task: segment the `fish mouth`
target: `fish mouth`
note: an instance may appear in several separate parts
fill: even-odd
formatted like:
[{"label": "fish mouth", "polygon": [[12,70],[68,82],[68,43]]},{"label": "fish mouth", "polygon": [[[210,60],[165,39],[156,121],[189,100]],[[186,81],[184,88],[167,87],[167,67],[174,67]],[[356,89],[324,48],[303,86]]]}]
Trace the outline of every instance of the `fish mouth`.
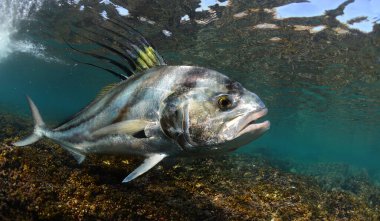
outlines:
[{"label": "fish mouth", "polygon": [[269,109],[265,108],[258,111],[254,112],[250,114],[244,119],[242,120],[241,125],[242,125],[236,137],[239,137],[243,135],[250,135],[255,136],[252,138],[256,138],[261,135],[270,128],[270,122],[267,120],[263,122],[259,123],[256,123],[257,120],[263,117],[267,114],[268,110]]}]

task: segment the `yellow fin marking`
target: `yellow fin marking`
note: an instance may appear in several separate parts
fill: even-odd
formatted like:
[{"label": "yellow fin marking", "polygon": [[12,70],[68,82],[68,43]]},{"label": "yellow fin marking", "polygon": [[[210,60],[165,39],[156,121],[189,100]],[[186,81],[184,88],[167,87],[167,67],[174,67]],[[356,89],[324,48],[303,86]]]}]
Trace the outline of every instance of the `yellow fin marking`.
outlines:
[{"label": "yellow fin marking", "polygon": [[145,47],[145,52],[149,58],[153,61],[154,65],[158,64],[158,63],[155,53],[154,49],[150,46],[149,47]]},{"label": "yellow fin marking", "polygon": [[147,64],[145,62],[141,57],[138,57],[137,60],[138,63],[143,70],[144,68],[144,70],[149,68]]},{"label": "yellow fin marking", "polygon": [[147,65],[147,66],[152,67],[154,66],[154,63],[153,62],[145,52],[141,50],[139,50],[139,57],[143,60],[144,60]]}]

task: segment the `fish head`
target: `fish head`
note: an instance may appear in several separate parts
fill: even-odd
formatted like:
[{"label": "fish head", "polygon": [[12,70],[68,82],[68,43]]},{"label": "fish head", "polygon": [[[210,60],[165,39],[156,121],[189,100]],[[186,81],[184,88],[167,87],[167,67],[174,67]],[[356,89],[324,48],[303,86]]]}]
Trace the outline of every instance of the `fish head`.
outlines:
[{"label": "fish head", "polygon": [[226,76],[215,71],[203,68],[197,68],[196,71],[189,72],[173,91],[164,101],[160,113],[160,120],[161,128],[165,135],[181,146],[183,150],[197,152],[224,151],[231,151],[256,139],[269,129],[270,125],[269,121],[265,121],[259,124],[255,121],[267,114],[267,109],[259,97],[254,93],[244,88],[239,82],[232,80]]}]

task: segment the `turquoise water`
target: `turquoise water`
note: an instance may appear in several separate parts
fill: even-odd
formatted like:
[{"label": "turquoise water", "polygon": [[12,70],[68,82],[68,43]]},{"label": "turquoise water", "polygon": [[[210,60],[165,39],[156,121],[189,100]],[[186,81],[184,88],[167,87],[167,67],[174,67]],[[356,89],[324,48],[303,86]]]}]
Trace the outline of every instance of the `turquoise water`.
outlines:
[{"label": "turquoise water", "polygon": [[[268,119],[272,122],[270,131],[259,139],[238,150],[248,154],[261,154],[275,161],[280,160],[302,163],[341,163],[366,170],[375,182],[380,182],[380,57],[380,32],[378,4],[374,1],[356,1],[344,5],[342,1],[336,1],[333,5],[324,1],[317,3],[313,1],[307,5],[299,5],[294,8],[282,1],[274,1],[270,3],[245,3],[241,1],[221,2],[210,11],[209,5],[214,5],[217,1],[202,1],[200,8],[176,2],[176,7],[163,7],[153,3],[145,8],[137,1],[91,4],[80,1],[71,1],[58,3],[53,2],[33,1],[38,6],[29,9],[25,15],[14,13],[11,21],[2,23],[0,67],[0,106],[3,111],[31,118],[25,98],[26,94],[32,97],[48,125],[56,125],[78,111],[92,100],[101,88],[118,80],[102,70],[73,62],[72,57],[86,59],[73,53],[62,40],[67,40],[79,47],[94,47],[83,39],[69,31],[73,29],[81,31],[76,25],[93,28],[102,23],[108,23],[104,16],[122,18],[150,39],[169,64],[177,65],[186,64],[202,66],[217,70],[231,77],[259,95],[269,109]],[[22,7],[12,1],[6,1],[6,7]],[[348,21],[361,16],[367,16],[362,22]],[[328,18],[324,10],[331,10]],[[357,10],[352,11],[353,3]]]}]

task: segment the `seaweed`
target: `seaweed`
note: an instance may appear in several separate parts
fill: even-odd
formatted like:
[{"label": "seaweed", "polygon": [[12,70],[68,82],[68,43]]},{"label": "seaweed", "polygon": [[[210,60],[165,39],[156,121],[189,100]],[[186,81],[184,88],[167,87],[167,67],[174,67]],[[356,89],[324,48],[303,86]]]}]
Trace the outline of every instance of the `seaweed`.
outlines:
[{"label": "seaweed", "polygon": [[143,160],[121,156],[91,156],[81,165],[76,164],[75,160],[63,149],[48,140],[44,140],[26,148],[14,148],[10,143],[20,138],[11,131],[22,130],[30,123],[24,123],[17,118],[2,118],[2,124],[7,126],[3,135],[7,137],[0,142],[0,220],[7,220],[376,220],[380,219],[378,211],[380,207],[380,190],[368,182],[368,177],[362,175],[362,181],[346,182],[346,185],[355,185],[353,189],[362,191],[351,192],[351,188],[337,188],[327,189],[318,183],[319,178],[285,172],[275,167],[262,157],[256,156],[233,154],[223,156],[194,159],[174,159],[164,163],[128,184],[121,184],[122,178]]}]

